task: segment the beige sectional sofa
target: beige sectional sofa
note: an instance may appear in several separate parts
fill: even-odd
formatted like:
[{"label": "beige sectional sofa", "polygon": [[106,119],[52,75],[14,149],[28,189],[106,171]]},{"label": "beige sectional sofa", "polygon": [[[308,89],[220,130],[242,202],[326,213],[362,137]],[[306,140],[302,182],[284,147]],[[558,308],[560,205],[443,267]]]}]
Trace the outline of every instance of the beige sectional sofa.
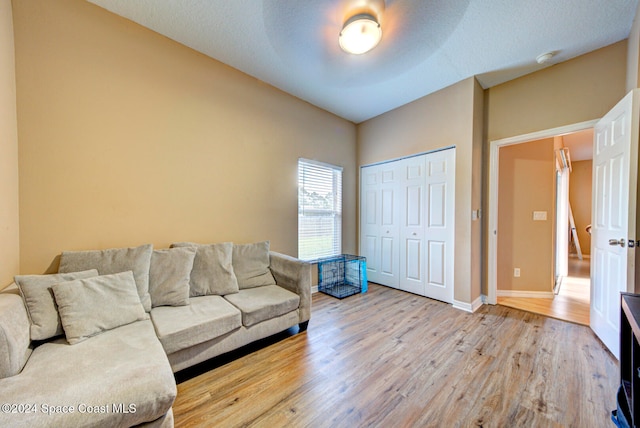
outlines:
[{"label": "beige sectional sofa", "polygon": [[309,264],[289,256],[270,251],[268,242],[241,245],[228,243],[203,245],[190,243],[173,244],[171,249],[153,250],[151,245],[129,248],[62,253],[58,274],[16,276],[16,283],[0,293],[0,426],[63,426],[68,427],[109,426],[173,426],[172,404],[176,396],[175,372],[297,325],[304,331],[310,318],[311,296],[311,268]]}]

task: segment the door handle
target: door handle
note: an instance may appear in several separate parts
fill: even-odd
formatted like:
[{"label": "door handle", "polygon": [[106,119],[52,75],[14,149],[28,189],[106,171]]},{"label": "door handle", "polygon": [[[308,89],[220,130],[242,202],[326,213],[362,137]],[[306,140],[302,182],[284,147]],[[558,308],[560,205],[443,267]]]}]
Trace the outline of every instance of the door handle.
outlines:
[{"label": "door handle", "polygon": [[609,245],[613,246],[617,246],[618,245],[622,247],[625,247],[626,240],[623,238],[619,240],[613,239],[609,239]]}]

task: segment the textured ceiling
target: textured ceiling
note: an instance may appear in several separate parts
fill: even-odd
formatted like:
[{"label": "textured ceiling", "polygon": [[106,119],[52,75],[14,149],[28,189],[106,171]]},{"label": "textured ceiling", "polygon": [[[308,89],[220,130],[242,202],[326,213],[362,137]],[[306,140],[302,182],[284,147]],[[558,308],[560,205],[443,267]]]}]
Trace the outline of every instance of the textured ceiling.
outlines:
[{"label": "textured ceiling", "polygon": [[[94,3],[283,90],[310,103],[356,123],[361,122],[472,76],[476,76],[484,89],[628,38],[638,0],[386,0],[203,0],[88,0]],[[350,10],[360,8],[365,2],[381,10],[379,20],[383,30],[383,39],[375,49],[364,55],[348,55],[339,49],[338,35]],[[555,51],[555,57],[546,65],[537,64],[535,59],[540,53]]]}]

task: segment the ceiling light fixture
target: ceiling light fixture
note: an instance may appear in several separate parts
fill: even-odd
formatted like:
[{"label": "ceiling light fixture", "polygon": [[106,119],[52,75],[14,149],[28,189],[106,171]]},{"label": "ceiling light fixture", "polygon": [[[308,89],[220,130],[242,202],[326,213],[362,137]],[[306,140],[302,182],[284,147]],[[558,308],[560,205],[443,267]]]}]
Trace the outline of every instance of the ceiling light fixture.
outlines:
[{"label": "ceiling light fixture", "polygon": [[340,46],[345,52],[353,54],[362,54],[367,52],[374,48],[380,41],[382,36],[382,31],[380,25],[372,14],[365,13],[352,16],[345,22],[339,37],[339,42]]}]

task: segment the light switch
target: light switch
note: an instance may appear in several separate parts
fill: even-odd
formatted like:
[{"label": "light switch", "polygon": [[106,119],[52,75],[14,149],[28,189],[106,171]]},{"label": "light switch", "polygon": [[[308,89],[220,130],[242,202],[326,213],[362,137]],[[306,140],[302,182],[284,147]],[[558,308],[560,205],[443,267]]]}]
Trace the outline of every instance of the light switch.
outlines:
[{"label": "light switch", "polygon": [[533,220],[536,221],[546,221],[547,219],[547,212],[545,211],[534,211],[533,214]]}]

